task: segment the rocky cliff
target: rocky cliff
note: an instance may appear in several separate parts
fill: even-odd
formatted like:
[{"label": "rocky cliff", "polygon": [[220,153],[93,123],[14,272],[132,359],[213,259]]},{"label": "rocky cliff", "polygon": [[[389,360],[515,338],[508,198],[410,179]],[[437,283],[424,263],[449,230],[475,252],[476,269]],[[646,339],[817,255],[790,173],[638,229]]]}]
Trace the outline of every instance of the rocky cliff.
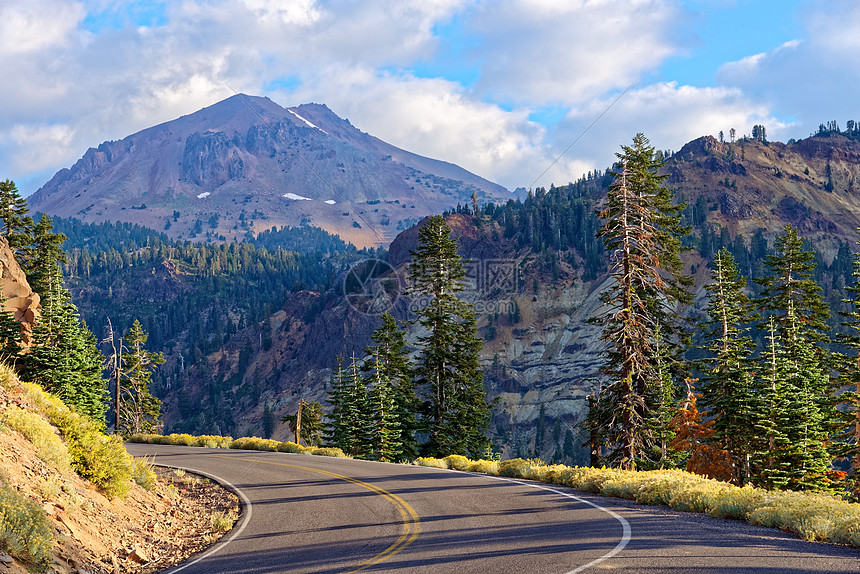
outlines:
[{"label": "rocky cliff", "polygon": [[33,292],[7,241],[4,237],[0,237],[0,289],[3,299],[3,310],[11,314],[20,325],[24,345],[28,347],[31,341],[31,334],[41,310],[38,293]]}]

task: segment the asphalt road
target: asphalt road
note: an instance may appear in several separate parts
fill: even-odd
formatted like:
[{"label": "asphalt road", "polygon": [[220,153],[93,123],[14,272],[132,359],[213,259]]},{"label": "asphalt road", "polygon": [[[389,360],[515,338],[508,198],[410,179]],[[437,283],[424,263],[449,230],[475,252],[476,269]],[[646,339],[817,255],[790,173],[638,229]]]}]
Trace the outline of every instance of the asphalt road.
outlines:
[{"label": "asphalt road", "polygon": [[735,573],[774,574],[860,572],[860,550],[802,541],[781,532],[740,523],[639,505],[621,500],[588,495],[571,489],[428,468],[293,454],[154,445],[128,444],[130,454],[154,456],[155,464],[180,467],[209,475],[236,488],[244,500],[243,514],[236,526],[219,544],[169,571],[186,574],[311,572],[318,573],[387,572],[480,574],[611,572],[626,573]]}]

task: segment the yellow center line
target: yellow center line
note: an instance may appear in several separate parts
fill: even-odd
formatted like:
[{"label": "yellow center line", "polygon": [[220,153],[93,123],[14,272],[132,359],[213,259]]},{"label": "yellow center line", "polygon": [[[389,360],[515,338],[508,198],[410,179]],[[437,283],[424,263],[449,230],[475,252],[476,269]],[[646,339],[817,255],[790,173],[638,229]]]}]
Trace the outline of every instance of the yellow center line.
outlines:
[{"label": "yellow center line", "polygon": [[357,568],[348,571],[343,574],[354,574],[370,567],[397,554],[414,541],[420,533],[420,518],[413,508],[401,498],[386,490],[358,479],[324,470],[291,464],[253,459],[239,458],[221,455],[205,455],[226,459],[293,468],[327,476],[357,485],[383,497],[399,510],[403,524],[403,531],[399,538],[387,548],[374,556],[360,563]]}]

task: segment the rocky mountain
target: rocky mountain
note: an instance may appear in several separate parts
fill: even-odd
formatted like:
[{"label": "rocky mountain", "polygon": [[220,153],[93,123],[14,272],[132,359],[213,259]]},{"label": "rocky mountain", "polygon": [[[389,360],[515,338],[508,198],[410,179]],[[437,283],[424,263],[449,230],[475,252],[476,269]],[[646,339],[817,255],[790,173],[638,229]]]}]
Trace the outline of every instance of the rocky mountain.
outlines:
[{"label": "rocky mountain", "polygon": [[789,144],[745,139],[732,143],[719,141],[709,136],[692,141],[672,156],[667,168],[669,185],[701,211],[696,215],[697,222],[706,220],[726,230],[733,237],[739,234],[749,237],[759,229],[763,229],[770,235],[782,228],[785,223],[791,223],[820,250],[832,257],[840,242],[856,243],[860,219],[860,132],[856,130],[851,132],[827,132]]},{"label": "rocky mountain", "polygon": [[235,240],[276,226],[312,224],[359,246],[386,246],[396,234],[427,215],[470,202],[473,192],[480,201],[505,201],[510,195],[506,190],[455,165],[410,153],[362,132],[321,104],[308,104],[286,109],[266,98],[239,94],[192,114],[89,149],[71,168],[62,170],[27,200],[31,210],[89,221],[128,221],[164,231],[174,238]]},{"label": "rocky mountain", "polygon": [[[447,215],[470,266],[468,295],[479,311],[479,328],[486,341],[482,357],[489,396],[498,400],[493,421],[494,440],[504,456],[530,455],[581,463],[579,427],[602,355],[597,327],[587,322],[600,306],[599,295],[607,283],[601,243],[593,237],[599,223],[595,215],[612,177],[594,171],[575,184],[536,190],[505,207],[486,207],[476,216],[470,209]],[[191,353],[181,329],[165,345],[168,361],[159,377],[158,391],[165,402],[165,420],[169,430],[212,433],[262,433],[262,416],[267,404],[277,418],[296,409],[299,399],[325,401],[328,379],[338,357],[360,356],[385,307],[403,322],[413,318],[410,299],[403,294],[410,253],[418,243],[416,226],[399,234],[389,247],[387,261],[347,269],[310,289],[294,289],[270,312],[220,324],[218,318],[239,316],[237,302],[222,299],[198,310],[221,338]],[[850,252],[858,238],[860,207],[855,184],[860,173],[860,144],[853,133],[826,133],[788,144],[747,139],[722,143],[711,137],[698,138],[667,158],[665,171],[677,197],[686,201],[685,222],[691,226],[687,259],[701,305],[709,258],[722,246],[729,246],[748,275],[760,274],[768,246],[788,221],[796,225],[821,253],[818,278],[832,307],[837,307],[851,278]],[[140,281],[123,277],[146,277],[147,284],[177,283],[177,293],[190,279],[187,263],[163,263],[139,269],[132,263],[109,272],[114,303],[133,308],[144,293],[129,289]],[[110,296],[106,287],[95,289],[95,270],[92,277],[77,276],[75,295],[84,316]],[[275,428],[275,437],[287,438],[285,424]],[[411,341],[421,334],[410,326]]]}]

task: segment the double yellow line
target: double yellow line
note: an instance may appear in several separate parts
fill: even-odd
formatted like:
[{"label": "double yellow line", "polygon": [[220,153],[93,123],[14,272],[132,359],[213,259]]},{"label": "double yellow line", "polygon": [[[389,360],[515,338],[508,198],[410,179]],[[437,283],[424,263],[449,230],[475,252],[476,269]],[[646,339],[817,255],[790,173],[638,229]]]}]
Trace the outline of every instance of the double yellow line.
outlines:
[{"label": "double yellow line", "polygon": [[354,569],[345,572],[342,574],[353,574],[364,570],[397,554],[414,541],[420,533],[420,518],[413,508],[398,496],[382,488],[354,478],[324,470],[297,465],[254,459],[237,458],[220,455],[208,455],[231,460],[238,460],[255,463],[292,468],[323,475],[350,483],[370,491],[381,496],[396,507],[400,513],[403,526],[403,530],[399,538],[387,548],[376,555],[362,562]]}]

